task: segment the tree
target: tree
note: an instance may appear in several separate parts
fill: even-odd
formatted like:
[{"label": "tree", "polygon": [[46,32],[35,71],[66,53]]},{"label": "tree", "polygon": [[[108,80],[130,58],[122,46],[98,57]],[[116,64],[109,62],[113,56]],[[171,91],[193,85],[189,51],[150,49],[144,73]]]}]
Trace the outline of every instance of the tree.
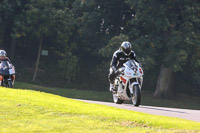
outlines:
[{"label": "tree", "polygon": [[[179,72],[184,72],[184,68],[188,63],[190,59],[189,56],[193,52],[191,43],[194,45],[198,45],[193,43],[192,38],[196,38],[199,34],[194,27],[199,21],[199,16],[195,15],[199,10],[199,2],[197,1],[169,1],[161,1],[157,0],[149,1],[144,0],[140,1],[131,1],[127,0],[127,1],[136,12],[132,15],[134,16],[130,24],[136,28],[131,30],[129,34],[131,34],[135,37],[133,39],[140,45],[138,49],[143,49],[144,61],[149,56],[155,61],[153,65],[160,64],[160,70],[157,82],[156,90],[154,94],[155,97],[170,98],[174,91],[173,82],[174,77],[174,73]],[[192,33],[192,36],[188,35]],[[199,41],[197,38],[195,41]]]},{"label": "tree", "polygon": [[55,35],[55,37],[58,37],[60,42],[65,42],[61,44],[66,45],[67,42],[72,28],[70,27],[72,22],[69,22],[72,20],[72,16],[69,9],[65,7],[66,3],[63,1],[50,0],[34,1],[31,0],[26,6],[27,7],[26,14],[27,17],[24,23],[25,24],[26,24],[25,28],[27,32],[27,34],[30,34],[35,37],[36,40],[38,40],[38,53],[35,68],[33,79],[33,81],[35,81],[39,64],[40,60],[41,50],[46,38],[50,36]]},{"label": "tree", "polygon": [[[91,84],[92,79],[93,86],[89,88],[97,88],[95,84],[99,86],[105,83],[103,79],[107,79],[107,72],[109,65],[106,67],[101,63],[108,62],[108,59],[104,62],[105,58],[98,54],[101,48],[105,48],[111,38],[119,36],[126,24],[125,22],[130,17],[128,5],[124,1],[118,0],[113,1],[95,0],[86,1],[82,0],[76,0],[74,3],[73,11],[75,14],[77,25],[77,33],[75,38],[77,46],[77,54],[79,58],[79,66],[81,66],[80,73],[84,72],[89,74],[83,79],[81,74],[81,81],[85,83]],[[101,76],[94,78],[93,75],[103,75]],[[119,48],[120,44],[115,45]],[[111,54],[113,53],[109,53],[109,55]],[[98,87],[101,88],[103,87]]]},{"label": "tree", "polygon": [[23,9],[24,11],[24,6],[26,2],[23,2],[19,0],[12,0],[8,1],[6,0],[2,0],[0,3],[0,25],[1,23],[0,29],[2,30],[0,30],[2,38],[1,40],[2,40],[1,44],[4,49],[9,49],[9,52],[7,53],[11,53],[11,60],[14,59],[15,51],[15,47],[17,38],[20,36],[21,36],[20,33],[17,32],[17,28],[19,27],[22,15]]}]

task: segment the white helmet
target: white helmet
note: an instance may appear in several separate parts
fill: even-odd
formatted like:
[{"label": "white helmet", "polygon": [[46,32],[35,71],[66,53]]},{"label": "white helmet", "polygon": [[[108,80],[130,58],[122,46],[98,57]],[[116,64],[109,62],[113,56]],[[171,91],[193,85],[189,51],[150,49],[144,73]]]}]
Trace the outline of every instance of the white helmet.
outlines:
[{"label": "white helmet", "polygon": [[6,51],[4,50],[0,50],[0,57],[6,57],[7,55]]}]

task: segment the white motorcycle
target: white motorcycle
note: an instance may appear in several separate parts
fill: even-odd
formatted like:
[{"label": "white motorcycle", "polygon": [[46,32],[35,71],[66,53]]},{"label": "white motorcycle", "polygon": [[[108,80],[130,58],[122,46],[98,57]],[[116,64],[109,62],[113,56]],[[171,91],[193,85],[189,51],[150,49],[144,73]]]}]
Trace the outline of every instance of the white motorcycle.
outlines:
[{"label": "white motorcycle", "polygon": [[117,91],[113,91],[113,101],[117,104],[121,104],[126,100],[132,100],[133,105],[135,106],[139,106],[141,101],[141,89],[143,81],[143,70],[138,63],[133,60],[130,60],[123,64],[124,67],[120,68],[118,71],[119,73],[116,79],[115,78],[114,89],[115,90]]}]

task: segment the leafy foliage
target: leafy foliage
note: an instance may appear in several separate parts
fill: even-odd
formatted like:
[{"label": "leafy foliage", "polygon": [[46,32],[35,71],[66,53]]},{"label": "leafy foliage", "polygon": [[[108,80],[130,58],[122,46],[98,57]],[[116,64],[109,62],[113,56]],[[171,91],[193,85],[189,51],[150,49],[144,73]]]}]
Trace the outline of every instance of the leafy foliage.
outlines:
[{"label": "leafy foliage", "polygon": [[113,53],[118,49],[119,49],[120,46],[123,41],[128,41],[129,39],[128,40],[129,37],[125,35],[121,34],[119,36],[115,36],[112,38],[111,39],[108,44],[109,45],[107,45],[103,48],[99,50],[101,51],[99,51],[101,55],[108,58],[109,56],[109,58],[112,57]]},{"label": "leafy foliage", "polygon": [[[7,50],[10,56],[11,46],[15,46],[16,55],[14,61],[20,74],[17,76],[20,81],[21,74],[26,73],[27,77],[33,73],[33,65],[35,61],[39,39],[43,38],[42,48],[49,51],[48,57],[42,57],[41,60],[38,79],[44,79],[43,83],[54,83],[55,78],[46,79],[44,76],[53,74],[59,82],[59,79],[67,80],[66,87],[70,84],[80,88],[89,89],[106,89],[108,81],[107,80],[109,65],[113,52],[118,49],[122,41],[129,40],[133,46],[133,49],[136,53],[144,68],[145,74],[144,86],[148,89],[153,90],[155,86],[161,64],[171,69],[182,82],[187,81],[186,84],[196,86],[196,90],[199,90],[200,78],[200,65],[199,60],[200,54],[200,14],[200,2],[197,0],[190,1],[184,0],[178,0],[174,1],[170,0],[153,0],[149,1],[145,0],[112,0],[108,1],[98,0],[71,0],[67,1],[63,0],[42,0],[38,1],[30,0],[25,1],[15,0],[1,0],[0,5],[0,47]],[[30,63],[22,65],[21,61]],[[27,69],[22,69],[24,65]],[[80,82],[77,86],[76,81]],[[181,86],[180,82],[177,86]]]}]

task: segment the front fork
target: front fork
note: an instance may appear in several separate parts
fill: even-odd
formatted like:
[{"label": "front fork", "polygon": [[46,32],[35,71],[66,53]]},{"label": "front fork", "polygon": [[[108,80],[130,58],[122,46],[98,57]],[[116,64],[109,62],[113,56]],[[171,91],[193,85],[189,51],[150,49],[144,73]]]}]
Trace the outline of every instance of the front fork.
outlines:
[{"label": "front fork", "polygon": [[13,75],[9,76],[9,78],[7,80],[12,82],[12,85],[14,85],[15,79],[15,75]]},{"label": "front fork", "polygon": [[0,86],[2,86],[3,82],[3,76],[0,75]]},{"label": "front fork", "polygon": [[12,81],[12,85],[14,85],[15,79],[15,75],[12,75],[11,77]]},{"label": "front fork", "polygon": [[[4,83],[5,84],[6,81],[5,80],[3,76],[1,74],[0,77],[0,85],[1,87]],[[15,79],[15,75],[13,75],[9,76],[9,78],[7,80],[7,81],[11,80],[12,81],[12,85],[14,85]],[[6,82],[6,84],[7,84],[7,83]]]},{"label": "front fork", "polygon": [[140,90],[141,89],[143,81],[143,77],[139,78],[135,78],[136,80],[135,81],[131,83],[129,79],[129,89],[131,94],[133,95],[134,94],[133,89],[134,89],[134,85],[139,85]]}]

